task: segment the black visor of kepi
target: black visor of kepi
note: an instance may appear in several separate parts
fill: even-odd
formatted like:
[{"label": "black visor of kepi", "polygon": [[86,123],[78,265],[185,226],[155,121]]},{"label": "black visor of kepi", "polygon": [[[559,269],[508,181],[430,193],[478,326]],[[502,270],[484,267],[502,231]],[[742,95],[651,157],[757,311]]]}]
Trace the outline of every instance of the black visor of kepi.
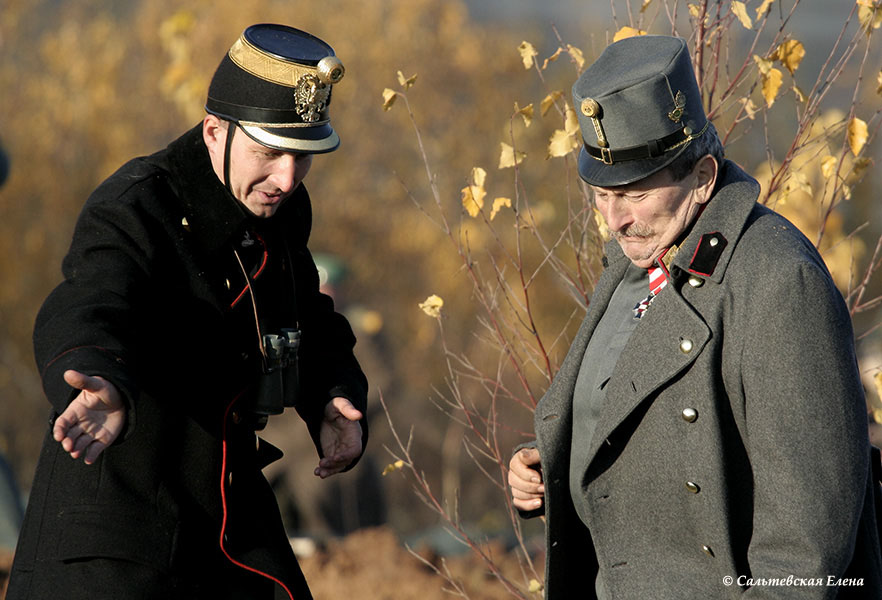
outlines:
[{"label": "black visor of kepi", "polygon": [[579,174],[585,182],[600,187],[612,187],[632,183],[655,173],[673,162],[685,149],[692,140],[706,132],[708,122],[685,41],[676,37],[647,35],[623,39],[608,46],[591,66],[584,71],[573,86],[573,95],[583,140],[579,158]]},{"label": "black visor of kepi", "polygon": [[333,151],[340,145],[339,137],[330,124],[329,108],[332,86],[340,81],[344,74],[344,67],[329,45],[311,34],[284,25],[260,24],[247,28],[222,60],[212,79],[205,108],[207,112],[237,124],[245,134],[260,144],[279,150],[302,153],[321,153]]}]

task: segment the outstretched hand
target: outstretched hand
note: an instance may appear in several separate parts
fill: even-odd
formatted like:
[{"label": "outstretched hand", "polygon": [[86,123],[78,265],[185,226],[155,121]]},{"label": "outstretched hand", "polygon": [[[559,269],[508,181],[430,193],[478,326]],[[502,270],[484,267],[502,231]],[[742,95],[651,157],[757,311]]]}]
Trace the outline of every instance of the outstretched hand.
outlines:
[{"label": "outstretched hand", "polygon": [[67,370],[64,374],[65,381],[74,388],[81,390],[64,412],[56,418],[52,435],[75,460],[83,455],[85,464],[92,464],[104,450],[114,442],[124,428],[126,417],[126,409],[119,392],[112,383],[99,376],[90,376],[74,370]]},{"label": "outstretched hand", "polygon": [[336,397],[326,405],[320,431],[320,443],[323,455],[314,473],[323,479],[342,471],[362,453],[362,428],[359,422],[363,417],[362,413],[354,407],[350,401],[341,397]]}]

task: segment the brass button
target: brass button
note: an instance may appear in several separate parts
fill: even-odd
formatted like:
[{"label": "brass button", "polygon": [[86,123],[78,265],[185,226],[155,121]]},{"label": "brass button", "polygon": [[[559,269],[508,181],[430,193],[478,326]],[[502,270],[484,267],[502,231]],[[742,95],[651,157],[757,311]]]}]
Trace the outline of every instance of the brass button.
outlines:
[{"label": "brass button", "polygon": [[704,283],[704,279],[701,278],[694,275],[689,277],[688,282],[689,285],[694,288],[700,288]]},{"label": "brass button", "polygon": [[183,217],[181,221],[182,226],[186,231],[190,231],[190,226],[186,217]]},{"label": "brass button", "polygon": [[228,474],[227,480],[228,486],[231,486],[232,480],[232,473],[231,470]]},{"label": "brass button", "polygon": [[712,237],[709,239],[709,243],[711,247],[714,247],[718,245],[719,243],[719,239],[716,237]]},{"label": "brass button", "polygon": [[693,342],[690,340],[685,338],[680,340],[680,344],[679,345],[680,351],[684,353],[688,353],[692,351],[693,347]]},{"label": "brass button", "polygon": [[684,408],[681,413],[681,417],[688,423],[692,423],[696,421],[698,417],[698,413],[696,409],[692,408]]},{"label": "brass button", "polygon": [[711,557],[715,557],[713,550],[708,546],[707,545],[703,545],[702,547],[702,551],[706,554]]},{"label": "brass button", "polygon": [[599,116],[600,111],[600,107],[599,103],[595,100],[591,98],[586,98],[581,102],[581,107],[582,113],[586,116],[590,118],[595,118]]},{"label": "brass button", "polygon": [[233,411],[231,416],[234,424],[239,424],[241,420],[241,418],[238,412],[237,411]]},{"label": "brass button", "polygon": [[225,286],[227,290],[231,289],[231,283],[229,279],[225,279]]},{"label": "brass button", "polygon": [[687,481],[685,485],[687,490],[692,493],[695,494],[699,493],[700,490],[699,486],[695,483],[691,481]]}]

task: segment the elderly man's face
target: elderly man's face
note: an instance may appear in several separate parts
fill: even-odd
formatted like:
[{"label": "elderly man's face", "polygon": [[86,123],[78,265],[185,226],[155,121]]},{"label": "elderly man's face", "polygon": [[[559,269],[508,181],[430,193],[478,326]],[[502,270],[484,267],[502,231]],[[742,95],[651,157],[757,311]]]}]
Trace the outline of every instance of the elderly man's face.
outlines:
[{"label": "elderly man's face", "polygon": [[[311,167],[313,155],[278,151],[259,144],[240,131],[235,133],[230,150],[229,186],[236,198],[255,216],[265,218],[273,216],[281,205],[301,183]],[[226,137],[229,133],[226,126],[210,114],[203,128],[203,133],[215,173],[224,182],[224,169],[223,165]]]},{"label": "elderly man's face", "polygon": [[716,174],[716,161],[707,155],[696,166],[692,173],[680,181],[673,181],[667,168],[642,180],[627,185],[608,188],[592,186],[596,206],[603,216],[613,238],[617,240],[625,255],[638,267],[649,268],[665,250],[671,246],[693,221],[701,206],[710,199]]}]

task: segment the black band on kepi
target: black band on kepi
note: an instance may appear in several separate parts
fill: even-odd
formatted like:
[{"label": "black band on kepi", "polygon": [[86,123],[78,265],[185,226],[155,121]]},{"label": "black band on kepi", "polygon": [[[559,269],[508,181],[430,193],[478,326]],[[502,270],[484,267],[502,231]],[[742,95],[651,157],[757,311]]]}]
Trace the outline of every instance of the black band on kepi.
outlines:
[{"label": "black band on kepi", "polygon": [[608,148],[597,148],[585,143],[584,148],[589,155],[607,165],[611,165],[617,162],[655,158],[662,156],[666,153],[690,142],[694,139],[701,136],[707,129],[709,121],[707,121],[701,131],[688,135],[679,130],[665,137],[627,148],[612,150]]}]

